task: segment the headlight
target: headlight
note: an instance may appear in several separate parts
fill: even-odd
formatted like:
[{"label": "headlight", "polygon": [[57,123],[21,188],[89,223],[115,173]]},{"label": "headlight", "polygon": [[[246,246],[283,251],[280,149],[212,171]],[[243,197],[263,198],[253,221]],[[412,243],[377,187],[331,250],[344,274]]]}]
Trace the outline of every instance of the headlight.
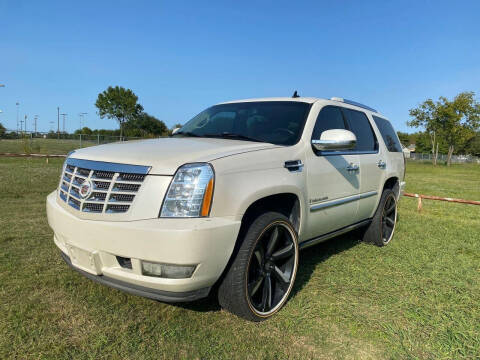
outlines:
[{"label": "headlight", "polygon": [[211,205],[213,196],[214,180],[214,173],[212,168],[209,164],[203,163],[198,163],[194,164],[187,164],[180,167],[177,171],[167,191],[159,217],[205,217],[209,215]]}]

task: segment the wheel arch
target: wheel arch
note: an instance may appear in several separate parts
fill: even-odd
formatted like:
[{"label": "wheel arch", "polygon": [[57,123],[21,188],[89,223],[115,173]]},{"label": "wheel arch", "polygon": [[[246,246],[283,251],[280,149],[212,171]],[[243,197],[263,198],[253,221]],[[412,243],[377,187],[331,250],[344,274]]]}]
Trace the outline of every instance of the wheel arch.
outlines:
[{"label": "wheel arch", "polygon": [[293,225],[297,235],[302,228],[302,221],[305,221],[305,217],[302,211],[305,205],[301,196],[295,191],[289,191],[282,187],[284,191],[275,192],[267,194],[263,193],[252,198],[247,203],[243,204],[243,214],[241,218],[241,224],[232,253],[230,254],[230,258],[222,274],[216,282],[215,287],[217,287],[223,280],[238,252],[243,238],[249,226],[257,216],[264,212],[271,211],[277,211],[284,215],[290,220]]},{"label": "wheel arch", "polygon": [[392,177],[387,178],[385,182],[383,187],[382,192],[382,194],[385,189],[390,189],[394,191],[397,198],[398,198],[400,189],[399,178],[395,176],[390,176]]},{"label": "wheel arch", "polygon": [[255,217],[264,212],[269,211],[277,211],[283,214],[289,219],[297,233],[298,234],[301,228],[301,222],[303,217],[301,199],[296,193],[290,192],[280,192],[261,197],[250,203],[244,211],[242,218],[242,226],[247,226]]}]

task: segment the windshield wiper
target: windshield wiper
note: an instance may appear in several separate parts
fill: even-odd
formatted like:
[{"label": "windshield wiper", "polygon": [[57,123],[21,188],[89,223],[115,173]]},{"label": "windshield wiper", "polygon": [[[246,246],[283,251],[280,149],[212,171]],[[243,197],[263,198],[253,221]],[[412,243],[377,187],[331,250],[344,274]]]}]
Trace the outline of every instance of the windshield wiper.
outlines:
[{"label": "windshield wiper", "polygon": [[171,135],[172,137],[178,135],[183,135],[189,137],[198,137],[200,136],[192,132],[185,132],[179,131],[177,132],[176,133]]},{"label": "windshield wiper", "polygon": [[222,132],[224,133],[216,134],[206,134],[202,135],[203,137],[222,138],[226,138],[242,140],[248,141],[259,142],[264,142],[266,141],[250,137],[240,134],[233,133],[227,132]]}]

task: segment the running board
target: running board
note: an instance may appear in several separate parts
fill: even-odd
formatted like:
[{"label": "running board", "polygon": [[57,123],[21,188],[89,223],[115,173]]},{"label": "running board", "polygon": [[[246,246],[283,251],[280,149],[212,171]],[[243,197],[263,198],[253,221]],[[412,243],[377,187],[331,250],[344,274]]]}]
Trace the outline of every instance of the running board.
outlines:
[{"label": "running board", "polygon": [[371,218],[357,223],[353,224],[332,232],[313,238],[305,241],[299,244],[300,251],[311,246],[315,245],[319,243],[327,240],[341,235],[367,225],[371,222]]}]

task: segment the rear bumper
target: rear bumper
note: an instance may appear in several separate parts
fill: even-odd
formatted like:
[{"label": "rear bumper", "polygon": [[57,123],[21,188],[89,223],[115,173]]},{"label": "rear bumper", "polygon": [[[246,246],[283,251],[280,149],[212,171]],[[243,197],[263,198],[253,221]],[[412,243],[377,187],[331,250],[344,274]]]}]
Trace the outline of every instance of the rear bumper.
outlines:
[{"label": "rear bumper", "polygon": [[[57,203],[56,191],[47,196],[47,220],[54,233],[54,242],[62,252],[65,260],[78,271],[91,279],[131,293],[164,301],[189,301],[208,295],[208,290],[220,277],[228,262],[232,253],[240,226],[240,221],[228,218],[154,219],[131,221],[101,221],[80,219],[66,210]],[[141,260],[152,262],[179,265],[197,265],[193,274],[190,278],[177,279],[146,276],[142,274]],[[131,269],[122,267],[116,257],[131,258]]]}]

